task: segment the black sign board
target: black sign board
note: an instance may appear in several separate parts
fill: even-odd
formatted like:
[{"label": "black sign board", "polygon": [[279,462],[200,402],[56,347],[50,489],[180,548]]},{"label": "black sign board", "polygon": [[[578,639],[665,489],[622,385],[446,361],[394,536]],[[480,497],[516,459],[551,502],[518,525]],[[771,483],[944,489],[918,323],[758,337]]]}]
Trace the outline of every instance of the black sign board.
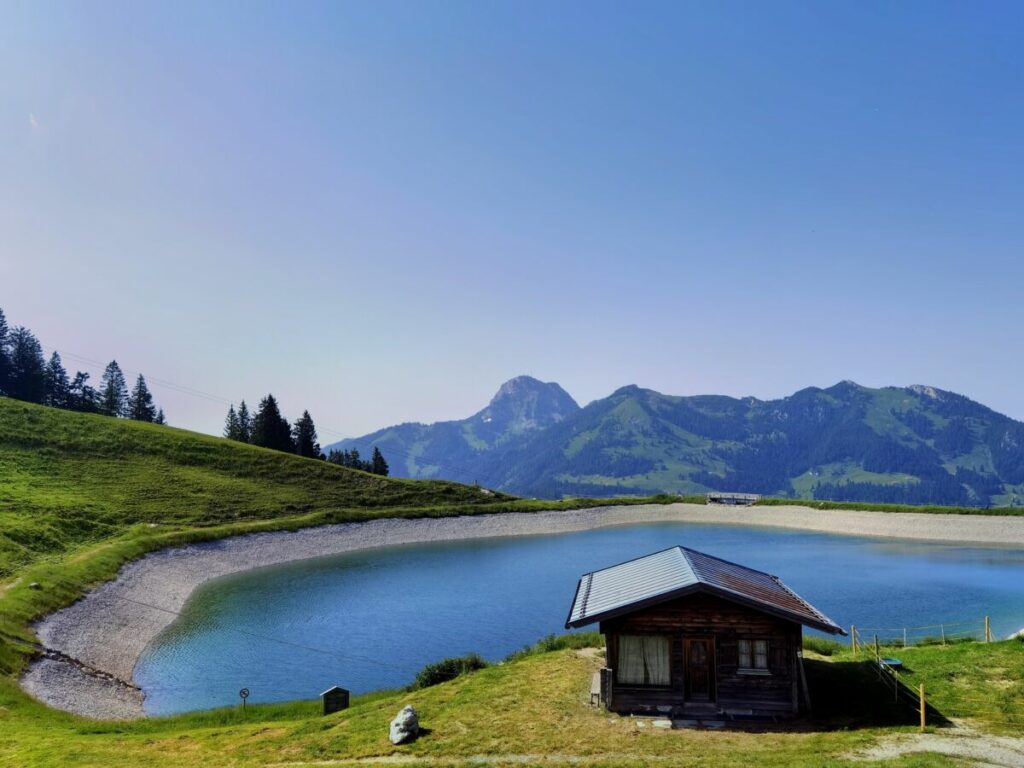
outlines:
[{"label": "black sign board", "polygon": [[346,689],[335,686],[321,693],[323,705],[323,714],[326,715],[345,709],[349,707],[350,692]]}]

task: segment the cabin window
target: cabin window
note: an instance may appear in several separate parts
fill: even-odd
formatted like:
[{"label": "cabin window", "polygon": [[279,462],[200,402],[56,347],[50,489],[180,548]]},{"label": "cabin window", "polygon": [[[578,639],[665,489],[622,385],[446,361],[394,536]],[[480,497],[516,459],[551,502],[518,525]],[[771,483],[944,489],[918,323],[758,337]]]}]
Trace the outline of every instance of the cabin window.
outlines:
[{"label": "cabin window", "polygon": [[619,635],[618,640],[618,663],[616,676],[618,684],[642,686],[667,686],[671,684],[670,639],[664,636]]},{"label": "cabin window", "polygon": [[768,641],[764,639],[739,639],[738,667],[742,671],[747,671],[767,673],[769,669],[768,652]]}]

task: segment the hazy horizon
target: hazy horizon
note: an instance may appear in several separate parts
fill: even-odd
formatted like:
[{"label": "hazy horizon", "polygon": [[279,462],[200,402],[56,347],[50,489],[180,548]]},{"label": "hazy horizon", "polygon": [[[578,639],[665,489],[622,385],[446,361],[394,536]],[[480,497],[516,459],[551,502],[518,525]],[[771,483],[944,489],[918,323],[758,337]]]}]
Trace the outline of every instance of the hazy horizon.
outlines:
[{"label": "hazy horizon", "polygon": [[[523,373],[560,384],[583,405],[630,383],[674,395],[721,394],[771,399],[848,379],[870,386],[925,384],[960,393],[1014,418],[1024,419],[1019,336],[1024,327],[1022,237],[1024,101],[1016,97],[1024,63],[1018,32],[1024,8],[1014,3],[662,4],[381,4],[234,5],[187,3],[170,6],[9,4],[0,9],[0,229],[0,303],[10,323],[27,326],[74,371],[116,358],[126,370],[145,372],[172,425],[219,434],[227,404],[273,392],[291,420],[309,408],[324,444],[400,422],[462,419],[484,406],[503,381]],[[160,380],[201,392],[185,395]]]}]

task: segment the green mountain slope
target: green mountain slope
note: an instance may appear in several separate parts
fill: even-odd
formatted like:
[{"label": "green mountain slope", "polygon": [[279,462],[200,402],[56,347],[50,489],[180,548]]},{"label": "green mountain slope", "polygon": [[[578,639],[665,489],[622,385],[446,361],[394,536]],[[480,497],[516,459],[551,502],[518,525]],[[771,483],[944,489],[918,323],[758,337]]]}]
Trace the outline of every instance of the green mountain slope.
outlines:
[{"label": "green mountain slope", "polygon": [[0,397],[0,577],[44,554],[56,554],[77,545],[122,533],[129,525],[198,526],[363,508],[492,504],[501,497],[486,496],[477,489],[448,482],[422,482],[380,477],[330,464],[177,429],[43,407]]},{"label": "green mountain slope", "polygon": [[847,381],[826,389],[810,388],[778,400],[739,399],[721,396],[673,397],[630,385],[555,422],[494,447],[486,446],[446,454],[429,426],[418,425],[418,445],[433,445],[430,476],[478,480],[489,487],[533,496],[592,495],[730,490],[796,497],[878,502],[965,505],[1011,504],[1024,495],[1024,425],[962,396],[929,387],[871,389]]},{"label": "green mountain slope", "polygon": [[369,457],[374,447],[379,447],[390,463],[392,474],[412,478],[430,478],[439,477],[471,483],[481,479],[477,476],[480,456],[517,445],[578,412],[580,407],[558,384],[541,382],[528,376],[519,376],[503,384],[487,406],[467,419],[433,424],[408,423],[386,428],[357,439],[344,440],[329,446],[325,449],[354,449]]}]

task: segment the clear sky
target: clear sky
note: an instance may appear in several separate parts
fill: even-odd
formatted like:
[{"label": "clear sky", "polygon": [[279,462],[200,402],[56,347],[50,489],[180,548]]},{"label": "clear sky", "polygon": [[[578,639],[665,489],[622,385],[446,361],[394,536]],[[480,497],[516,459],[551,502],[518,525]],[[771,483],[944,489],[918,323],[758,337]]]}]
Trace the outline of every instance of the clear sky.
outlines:
[{"label": "clear sky", "polygon": [[[768,398],[849,378],[868,385],[927,383],[960,392],[1024,419],[1024,231],[1024,6],[1016,2],[722,2],[619,3],[380,2],[357,3],[3,3],[0,13],[0,304],[12,323],[28,325],[49,347],[101,362],[116,356],[125,369],[250,404],[272,390],[290,418],[308,407],[327,441],[397,422],[463,417],[482,407],[503,380],[523,372],[560,383],[583,404],[630,382],[673,394],[717,393]],[[153,386],[172,424],[219,433],[225,405]]]}]

